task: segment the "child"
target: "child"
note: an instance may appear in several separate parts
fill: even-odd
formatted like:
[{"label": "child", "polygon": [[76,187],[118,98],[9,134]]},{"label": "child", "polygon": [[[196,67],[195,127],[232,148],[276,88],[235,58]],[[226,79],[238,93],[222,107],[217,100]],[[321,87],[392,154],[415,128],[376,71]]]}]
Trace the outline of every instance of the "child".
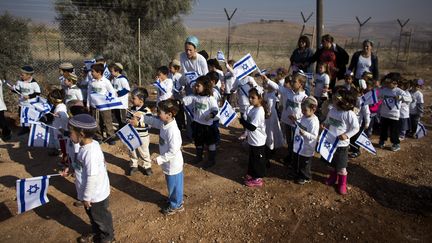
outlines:
[{"label": "child", "polygon": [[181,150],[182,140],[180,131],[177,126],[176,122],[174,118],[179,108],[177,102],[169,98],[168,100],[162,101],[158,104],[158,113],[159,119],[149,116],[142,116],[145,123],[155,128],[160,129],[159,145],[160,155],[151,161],[160,165],[161,165],[167,183],[169,204],[166,208],[162,210],[162,213],[166,215],[172,215],[184,211],[183,200],[183,185],[184,181],[183,164],[183,158]]},{"label": "child", "polygon": [[65,104],[72,100],[78,100],[83,101],[83,97],[81,89],[77,86],[77,81],[78,77],[73,73],[71,73],[64,76],[64,82],[65,100]]},{"label": "child", "polygon": [[66,105],[63,103],[64,99],[64,94],[62,90],[58,89],[53,89],[48,96],[48,100],[53,106],[53,117],[52,126],[57,129],[51,129],[51,132],[53,135],[54,148],[52,150],[48,155],[58,155],[58,149],[60,148],[62,154],[62,158],[61,165],[63,166],[67,165],[66,140],[64,133],[68,131],[68,118],[69,118]]},{"label": "child", "polygon": [[[88,68],[84,65],[82,69],[82,71],[78,82],[77,80],[77,85],[80,89],[82,94],[84,106],[88,107],[87,106],[87,93],[88,88],[89,78],[88,76],[91,76],[91,71],[87,69]],[[91,82],[91,79],[90,80]]]},{"label": "child", "polygon": [[[181,80],[182,76],[180,72],[181,66],[180,68],[180,63],[178,60],[174,59],[169,64],[169,69],[170,71],[169,78],[173,80],[173,96],[175,100],[180,101],[181,101],[184,96],[184,92],[183,91],[184,87]],[[184,128],[186,128],[185,119],[185,112],[183,106],[179,106],[179,112],[177,113],[175,118],[178,126],[181,131]]]},{"label": "child", "polygon": [[322,105],[328,98],[328,94],[330,82],[330,78],[328,74],[328,65],[325,63],[319,63],[317,69],[318,73],[315,74],[315,79],[313,84],[314,88],[314,97],[317,99],[318,103],[318,116],[320,120],[324,120],[324,116],[323,118],[321,114],[321,109]]},{"label": "child", "polygon": [[130,120],[130,124],[136,127],[138,133],[142,142],[142,145],[130,153],[131,160],[130,167],[128,174],[130,176],[138,171],[138,162],[139,156],[142,158],[145,175],[149,176],[153,174],[151,167],[151,161],[149,149],[150,138],[148,133],[149,127],[143,123],[143,120],[138,120],[135,114],[138,115],[138,114],[143,115],[151,114],[151,110],[145,107],[145,102],[148,97],[148,93],[146,89],[140,87],[132,90],[132,103],[131,112],[134,114],[128,114],[128,119]]},{"label": "child", "polygon": [[306,183],[310,182],[312,173],[311,172],[311,166],[312,158],[314,154],[316,144],[318,139],[319,127],[320,127],[318,117],[314,114],[318,106],[318,102],[313,96],[309,96],[302,102],[301,107],[303,115],[299,122],[295,125],[297,125],[296,129],[299,129],[299,137],[293,138],[296,140],[303,140],[302,145],[298,151],[294,151],[294,164],[296,175],[296,183],[302,185]]},{"label": "child", "polygon": [[232,91],[233,85],[235,81],[235,78],[233,74],[233,70],[231,67],[234,65],[235,61],[231,59],[226,64],[226,70],[227,70],[224,75],[224,82],[225,80],[224,88],[225,86],[224,93],[224,100],[227,100],[234,108],[233,97],[234,93]]},{"label": "child", "polygon": [[218,75],[218,79],[215,83],[215,86],[214,86],[220,93],[226,88],[223,86],[225,82],[224,78],[224,74],[222,70],[222,68],[219,63],[216,59],[210,59],[207,61],[209,73],[210,72],[216,72]]},{"label": "child", "polygon": [[7,141],[11,139],[11,129],[10,129],[7,121],[4,115],[4,113],[7,109],[6,105],[4,101],[3,94],[3,83],[4,82],[0,81],[0,127],[2,131],[2,135],[1,137],[3,141]]},{"label": "child", "polygon": [[65,84],[65,80],[66,76],[67,76],[74,73],[74,67],[72,63],[66,62],[65,63],[61,63],[59,66],[59,72],[61,76],[59,77],[60,85],[62,90],[66,90],[67,86]]},{"label": "child", "polygon": [[[80,148],[76,158],[72,163],[71,170],[73,169],[75,176],[75,184],[79,200],[82,201],[86,212],[90,219],[93,231],[93,233],[88,235],[83,235],[78,238],[78,242],[114,242],[114,233],[111,213],[108,209],[110,189],[110,185],[104,157],[102,150],[98,142],[94,141],[92,138],[98,130],[96,120],[91,116],[87,114],[80,114],[73,117],[69,120],[70,139],[74,144],[80,143]],[[61,174],[65,177],[70,169],[66,168]]]},{"label": "child", "polygon": [[250,89],[257,86],[257,84],[253,77],[249,76],[247,76],[240,80],[236,79],[232,87],[231,92],[231,93],[236,92],[237,92],[238,103],[241,116],[246,112],[246,110],[249,106],[249,100],[248,93]]},{"label": "child", "polygon": [[362,78],[357,81],[359,82],[355,84],[356,86],[357,88],[358,86],[359,91],[362,91],[366,89],[367,87],[367,82],[373,79],[373,75],[372,73],[368,71],[364,71],[362,75]]},{"label": "child", "polygon": [[168,78],[169,73],[169,69],[165,66],[162,66],[157,69],[156,81],[154,84],[157,88],[158,92],[157,93],[157,99],[156,103],[158,103],[161,101],[166,100],[173,97],[173,82],[172,80]]},{"label": "child", "polygon": [[111,84],[111,82],[103,76],[104,71],[104,67],[102,63],[97,63],[92,65],[91,74],[93,78],[91,82],[88,84],[87,107],[91,107],[90,109],[92,116],[96,118],[98,124],[100,124],[100,120],[103,124],[103,126],[100,126],[98,132],[96,135],[95,139],[100,142],[103,140],[103,127],[105,130],[107,137],[112,138],[107,141],[109,145],[115,145],[115,142],[113,138],[114,134],[114,130],[112,122],[112,115],[111,110],[105,110],[103,111],[97,110],[93,104],[91,104],[91,99],[90,95],[93,93],[99,93],[97,94],[107,95],[107,93],[111,93],[114,97],[118,94]]},{"label": "child", "polygon": [[411,102],[409,107],[410,113],[410,130],[409,135],[410,137],[414,137],[416,133],[418,124],[421,116],[422,118],[424,111],[424,100],[423,95],[421,91],[421,87],[423,86],[424,82],[424,80],[420,79],[415,79],[411,84],[411,91],[410,91],[412,98],[412,102]]},{"label": "child", "polygon": [[351,90],[351,88],[355,88],[355,86],[353,82],[354,80],[354,74],[349,70],[348,70],[345,75],[345,77],[344,82],[345,82],[344,86],[347,90]]},{"label": "child", "polygon": [[356,134],[359,130],[358,119],[353,111],[352,111],[356,105],[357,97],[356,93],[351,90],[349,91],[342,87],[335,87],[335,93],[333,97],[333,107],[331,108],[323,125],[327,128],[329,132],[339,137],[339,140],[336,151],[335,150],[331,164],[334,169],[330,171],[328,179],[326,181],[326,185],[333,185],[338,181],[338,192],[343,195],[347,194],[346,186],[347,184],[347,180],[348,150],[350,142],[350,138]]},{"label": "child", "polygon": [[112,84],[113,88],[117,91],[117,95],[122,103],[123,107],[120,109],[113,109],[114,118],[115,117],[118,123],[118,129],[121,129],[125,124],[126,126],[126,110],[128,109],[129,95],[130,89],[129,82],[126,76],[122,74],[123,70],[123,65],[120,63],[115,63],[109,68],[112,78]]},{"label": "child", "polygon": [[240,122],[247,130],[247,141],[249,145],[249,160],[247,174],[244,182],[247,187],[260,187],[264,184],[263,177],[265,177],[266,171],[265,146],[266,138],[266,133],[265,116],[267,108],[264,100],[262,96],[263,95],[263,91],[261,87],[254,87],[249,92],[249,99],[251,106],[246,111],[246,120],[242,117],[240,118]]},{"label": "child", "polygon": [[409,111],[410,103],[412,102],[412,98],[410,92],[409,93],[410,85],[410,81],[408,80],[401,80],[398,85],[404,92],[404,97],[405,97],[401,103],[400,108],[399,129],[399,140],[404,140],[407,133],[410,129],[409,122],[409,115],[410,117]]},{"label": "child", "polygon": [[388,137],[388,130],[390,130],[390,139],[392,144],[391,151],[396,151],[400,150],[399,129],[400,108],[401,102],[409,98],[405,96],[404,91],[397,87],[398,82],[401,80],[401,75],[398,73],[388,73],[383,79],[384,87],[380,89],[380,92],[378,96],[379,99],[384,100],[380,107],[381,127],[381,131],[379,143],[380,148],[385,148],[385,142]]},{"label": "child", "polygon": [[188,106],[193,107],[192,115],[193,119],[192,126],[194,142],[196,147],[196,157],[193,163],[196,164],[202,161],[202,157],[204,148],[204,145],[208,145],[209,154],[208,157],[208,162],[203,166],[206,168],[212,167],[215,163],[216,153],[216,146],[217,138],[216,131],[212,125],[218,113],[218,107],[216,99],[212,95],[212,84],[207,76],[201,76],[197,78],[195,86],[195,95],[187,96],[183,98],[183,102],[186,109]]},{"label": "child", "polygon": [[355,143],[358,138],[364,130],[367,130],[370,124],[370,119],[371,121],[369,106],[367,105],[362,104],[362,96],[367,90],[362,91],[364,92],[358,91],[358,87],[353,87],[348,91],[351,91],[356,94],[357,94],[357,100],[356,105],[353,110],[354,112],[357,116],[359,125],[360,125],[359,132],[354,135],[354,136],[350,138],[350,144],[349,155],[347,155],[351,158],[354,158],[359,157],[361,153],[360,148],[360,146]]},{"label": "child", "polygon": [[[22,107],[30,105],[29,100],[38,96],[42,93],[36,80],[33,78],[34,70],[31,66],[24,66],[21,68],[21,72],[20,79],[22,80],[17,81],[16,85],[11,87],[12,92],[14,92],[20,95],[19,102],[19,114],[21,114]],[[29,127],[22,127],[18,135],[19,136],[26,134],[30,131]]]},{"label": "child", "polygon": [[[383,100],[378,100],[377,104],[373,104],[369,105],[370,114],[371,120],[370,118],[370,123],[368,129],[366,129],[366,133],[368,137],[371,137],[374,130],[377,131],[379,130],[380,119],[379,114],[379,109],[381,105],[382,101]],[[381,83],[379,79],[374,81],[368,81],[367,84],[367,90],[366,92],[373,90],[375,91],[378,96],[381,87]]]},{"label": "child", "polygon": [[[222,96],[220,92],[220,89],[218,89],[217,84],[220,84],[220,75],[218,72],[214,71],[209,71],[206,76],[208,76],[212,85],[212,94],[215,99],[216,99],[218,105],[218,109],[221,105],[222,99]],[[219,122],[219,118],[217,116],[214,120],[212,125],[214,130],[215,130],[216,136],[216,144],[219,144],[220,140]]]}]

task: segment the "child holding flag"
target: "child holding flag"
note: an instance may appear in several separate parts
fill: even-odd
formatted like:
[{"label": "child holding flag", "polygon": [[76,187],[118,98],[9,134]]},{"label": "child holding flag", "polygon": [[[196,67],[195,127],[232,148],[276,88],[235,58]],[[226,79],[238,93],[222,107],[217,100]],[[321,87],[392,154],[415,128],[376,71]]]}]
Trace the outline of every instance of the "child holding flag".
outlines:
[{"label": "child holding flag", "polygon": [[424,111],[424,102],[423,93],[421,92],[421,88],[424,84],[424,80],[420,79],[416,79],[411,82],[411,89],[410,93],[412,97],[412,101],[410,104],[409,110],[410,116],[410,131],[409,135],[410,137],[414,137],[416,133],[418,124],[420,119],[423,115]]},{"label": "child holding flag", "polygon": [[157,69],[156,81],[154,83],[157,89],[157,99],[156,103],[158,104],[161,101],[166,100],[172,98],[173,94],[173,82],[169,77],[168,79],[169,71],[169,70],[167,66],[162,66]]},{"label": "child holding flag", "polygon": [[328,129],[328,132],[337,136],[339,140],[331,162],[331,167],[333,167],[326,182],[327,185],[334,185],[337,181],[338,185],[338,192],[343,195],[347,194],[347,188],[346,190],[347,180],[348,150],[350,142],[350,138],[356,134],[359,130],[358,118],[353,111],[357,101],[357,94],[351,90],[349,92],[344,86],[340,86],[334,88],[335,92],[332,98],[333,106],[329,111],[326,119],[322,125]]},{"label": "child holding flag", "polygon": [[120,100],[123,105],[120,109],[113,109],[113,113],[118,123],[118,129],[122,128],[126,123],[126,110],[128,109],[129,95],[130,89],[129,82],[126,76],[122,74],[124,69],[122,63],[115,63],[109,67],[112,78],[112,87],[116,90],[117,96]]}]

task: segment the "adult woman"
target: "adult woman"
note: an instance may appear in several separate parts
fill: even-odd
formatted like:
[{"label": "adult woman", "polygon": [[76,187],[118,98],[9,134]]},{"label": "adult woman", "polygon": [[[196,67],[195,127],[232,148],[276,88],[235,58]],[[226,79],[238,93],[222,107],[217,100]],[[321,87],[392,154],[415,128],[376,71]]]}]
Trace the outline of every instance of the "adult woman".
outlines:
[{"label": "adult woman", "polygon": [[321,37],[321,45],[320,47],[311,58],[310,61],[312,63],[318,61],[324,63],[328,65],[330,80],[330,91],[334,88],[336,83],[336,79],[343,79],[346,71],[346,66],[349,60],[349,56],[343,48],[338,45],[334,43],[334,39],[331,35],[327,34]]},{"label": "adult woman", "polygon": [[290,58],[291,65],[291,69],[295,72],[301,70],[306,73],[313,73],[312,66],[309,62],[309,59],[314,55],[313,51],[310,47],[310,41],[308,37],[304,35],[299,37],[297,45],[299,46],[293,51],[293,52]]},{"label": "adult woman", "polygon": [[373,42],[369,40],[363,40],[363,49],[354,53],[351,59],[351,61],[348,69],[354,73],[355,81],[355,85],[359,86],[358,85],[358,80],[362,78],[364,71],[371,72],[374,80],[378,80],[379,73],[378,68],[378,60],[377,56],[373,52]]}]

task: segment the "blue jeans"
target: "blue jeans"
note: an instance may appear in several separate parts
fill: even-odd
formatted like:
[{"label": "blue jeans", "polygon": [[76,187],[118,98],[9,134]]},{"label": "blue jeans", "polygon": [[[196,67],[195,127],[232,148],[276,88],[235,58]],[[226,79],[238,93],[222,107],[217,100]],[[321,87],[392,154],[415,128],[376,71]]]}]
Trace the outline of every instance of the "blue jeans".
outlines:
[{"label": "blue jeans", "polygon": [[166,180],[168,189],[168,195],[170,208],[175,209],[180,207],[183,203],[183,195],[184,179],[184,175],[183,171],[175,175],[165,175]]}]

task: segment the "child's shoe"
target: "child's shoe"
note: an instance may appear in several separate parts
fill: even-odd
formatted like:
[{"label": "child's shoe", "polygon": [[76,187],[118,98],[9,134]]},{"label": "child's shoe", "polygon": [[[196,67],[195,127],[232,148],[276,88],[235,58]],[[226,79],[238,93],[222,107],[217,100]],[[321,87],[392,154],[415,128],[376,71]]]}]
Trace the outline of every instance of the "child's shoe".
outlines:
[{"label": "child's shoe", "polygon": [[339,194],[344,195],[348,194],[347,193],[347,175],[338,175],[338,190]]},{"label": "child's shoe", "polygon": [[386,148],[385,147],[385,143],[383,142],[379,142],[378,147],[382,149]]},{"label": "child's shoe", "polygon": [[162,210],[162,213],[166,216],[168,216],[173,215],[177,213],[185,211],[184,210],[184,208],[182,204],[180,207],[174,209],[169,206],[166,208]]},{"label": "child's shoe", "polygon": [[246,139],[247,137],[247,132],[244,132],[238,139],[241,141]]},{"label": "child's shoe", "polygon": [[303,185],[307,183],[310,183],[311,181],[310,179],[302,178],[297,178],[295,182],[300,185]]},{"label": "child's shoe", "polygon": [[264,183],[262,178],[254,178],[256,179],[251,179],[245,182],[245,185],[249,187],[259,187],[263,186]]},{"label": "child's shoe", "polygon": [[143,170],[145,171],[143,173],[145,174],[143,175],[150,176],[154,173],[153,172],[151,168],[147,168]]},{"label": "child's shoe", "polygon": [[325,182],[325,184],[330,186],[335,184],[338,179],[338,175],[336,171],[331,171],[330,173],[329,171],[329,176]]},{"label": "child's shoe", "polygon": [[128,172],[127,175],[130,176],[131,176],[138,171],[138,168],[136,167],[130,167]]},{"label": "child's shoe", "polygon": [[391,147],[391,151],[395,152],[400,150],[400,144],[393,144]]}]

